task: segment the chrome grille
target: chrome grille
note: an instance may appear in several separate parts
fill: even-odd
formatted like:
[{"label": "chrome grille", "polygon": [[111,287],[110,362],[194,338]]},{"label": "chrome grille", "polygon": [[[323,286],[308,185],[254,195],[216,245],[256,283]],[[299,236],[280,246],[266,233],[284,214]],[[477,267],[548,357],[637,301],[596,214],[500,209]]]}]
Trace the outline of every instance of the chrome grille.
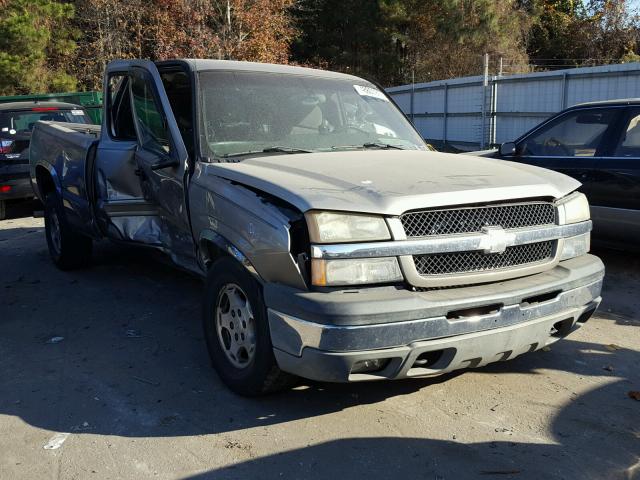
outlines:
[{"label": "chrome grille", "polygon": [[415,265],[419,274],[424,276],[454,274],[481,272],[519,266],[523,266],[550,261],[553,257],[556,240],[507,247],[504,253],[485,254],[481,251],[470,251],[414,256]]},{"label": "chrome grille", "polygon": [[401,215],[400,219],[407,237],[423,237],[428,236],[480,232],[484,226],[499,226],[505,229],[510,229],[552,224],[556,223],[556,210],[553,204],[546,202],[527,203],[486,206],[437,210],[429,210],[409,212]]}]

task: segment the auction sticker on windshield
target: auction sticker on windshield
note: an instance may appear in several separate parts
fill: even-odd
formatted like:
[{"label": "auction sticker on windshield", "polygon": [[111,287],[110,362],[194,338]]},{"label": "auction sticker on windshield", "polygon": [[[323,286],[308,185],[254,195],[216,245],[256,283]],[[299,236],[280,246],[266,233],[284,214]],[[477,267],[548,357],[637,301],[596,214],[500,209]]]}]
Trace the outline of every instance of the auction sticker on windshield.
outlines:
[{"label": "auction sticker on windshield", "polygon": [[373,87],[358,85],[353,85],[354,88],[359,95],[372,97],[386,101],[389,99],[384,95],[384,93],[377,89]]}]

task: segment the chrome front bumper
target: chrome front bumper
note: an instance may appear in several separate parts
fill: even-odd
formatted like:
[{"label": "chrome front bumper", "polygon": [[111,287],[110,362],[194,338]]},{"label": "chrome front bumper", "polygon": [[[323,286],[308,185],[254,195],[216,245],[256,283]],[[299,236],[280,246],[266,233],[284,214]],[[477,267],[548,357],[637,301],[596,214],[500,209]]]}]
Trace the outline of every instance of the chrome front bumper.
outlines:
[{"label": "chrome front bumper", "polygon": [[[420,293],[411,292],[415,298],[406,297],[413,310],[422,314],[418,317],[405,318],[411,312],[383,301],[371,307],[371,298],[358,299],[358,294],[347,294],[354,298],[350,302],[364,302],[364,305],[338,304],[339,309],[355,312],[350,325],[348,316],[331,323],[321,316],[314,319],[304,318],[304,311],[314,307],[294,301],[289,302],[290,310],[298,310],[302,315],[270,307],[268,313],[274,352],[281,369],[307,378],[329,381],[348,381],[435,375],[460,368],[481,366],[494,361],[510,359],[522,353],[539,349],[565,336],[590,317],[599,304],[604,268],[598,257],[587,255],[560,264],[552,270],[540,274],[490,285]],[[354,363],[378,358],[388,359],[387,366],[379,372],[364,374],[351,374]],[[437,361],[425,368],[416,366],[416,359],[426,352],[442,352]],[[336,313],[333,304],[317,304],[317,310]],[[378,315],[366,308],[383,309]],[[266,298],[269,306],[269,292],[268,288]],[[386,316],[390,321],[379,321]]]}]

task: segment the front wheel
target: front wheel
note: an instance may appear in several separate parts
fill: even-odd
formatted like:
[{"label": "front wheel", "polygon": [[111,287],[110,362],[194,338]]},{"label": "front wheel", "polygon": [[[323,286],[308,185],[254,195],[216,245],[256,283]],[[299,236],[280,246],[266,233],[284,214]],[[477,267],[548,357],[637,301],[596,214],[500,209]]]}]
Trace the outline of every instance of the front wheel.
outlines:
[{"label": "front wheel", "polygon": [[203,314],[203,323],[206,342],[213,366],[224,383],[236,393],[247,396],[257,396],[292,387],[296,377],[281,371],[277,365],[273,354],[266,309],[262,297],[260,286],[236,260],[224,256],[211,266],[206,280]]},{"label": "front wheel", "polygon": [[80,268],[88,265],[91,256],[92,248],[92,240],[88,237],[77,233],[73,231],[66,221],[61,202],[55,193],[50,193],[45,200],[45,232],[50,255],[55,265],[62,270],[70,270]]}]

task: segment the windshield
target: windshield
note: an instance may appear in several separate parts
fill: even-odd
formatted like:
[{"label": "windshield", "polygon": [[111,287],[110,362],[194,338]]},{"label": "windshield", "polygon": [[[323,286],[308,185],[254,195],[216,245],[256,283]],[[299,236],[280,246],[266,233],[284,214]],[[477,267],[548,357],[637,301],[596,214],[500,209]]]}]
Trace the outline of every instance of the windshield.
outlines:
[{"label": "windshield", "polygon": [[28,133],[32,131],[35,124],[38,120],[88,124],[92,123],[91,119],[83,109],[66,109],[64,110],[52,107],[42,107],[34,110],[18,111],[8,111],[0,112],[0,134],[5,136]]},{"label": "windshield", "polygon": [[380,90],[363,80],[357,81],[298,75],[248,72],[210,71],[200,73],[200,90],[201,154],[206,157],[224,157],[264,151],[287,153],[298,153],[304,151],[324,151],[359,148],[397,148],[417,150],[427,150],[426,145],[401,113]]}]

